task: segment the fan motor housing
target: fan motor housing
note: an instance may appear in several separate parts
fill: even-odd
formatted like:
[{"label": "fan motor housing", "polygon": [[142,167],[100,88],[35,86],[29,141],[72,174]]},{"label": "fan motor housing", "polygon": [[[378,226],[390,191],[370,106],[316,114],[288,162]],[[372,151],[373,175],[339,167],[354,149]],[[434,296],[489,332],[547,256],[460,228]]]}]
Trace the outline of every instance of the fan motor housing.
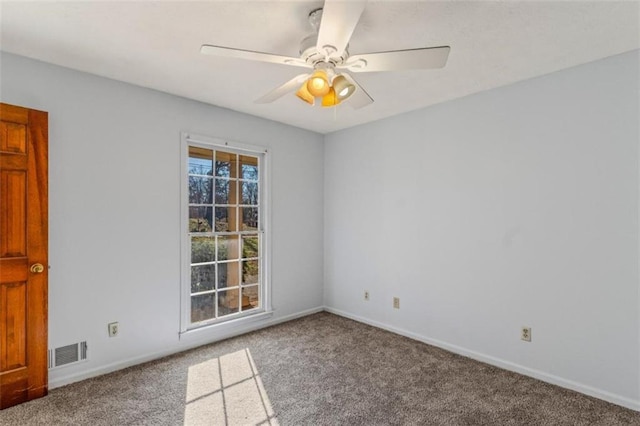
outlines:
[{"label": "fan motor housing", "polygon": [[315,67],[318,64],[324,62],[333,67],[343,64],[349,58],[348,45],[341,56],[330,56],[328,57],[317,49],[317,42],[318,34],[312,34],[301,41],[300,46],[300,54],[302,59],[309,64]]}]

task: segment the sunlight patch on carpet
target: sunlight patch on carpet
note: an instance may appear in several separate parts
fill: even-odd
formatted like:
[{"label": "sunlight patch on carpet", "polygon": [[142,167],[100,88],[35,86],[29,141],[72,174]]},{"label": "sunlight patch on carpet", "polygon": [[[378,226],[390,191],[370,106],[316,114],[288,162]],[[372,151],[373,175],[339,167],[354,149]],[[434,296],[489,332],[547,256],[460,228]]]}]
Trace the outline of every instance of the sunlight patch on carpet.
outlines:
[{"label": "sunlight patch on carpet", "polygon": [[246,349],[224,355],[189,367],[184,422],[184,426],[209,425],[261,424],[268,425],[277,425],[278,423],[249,349]]}]

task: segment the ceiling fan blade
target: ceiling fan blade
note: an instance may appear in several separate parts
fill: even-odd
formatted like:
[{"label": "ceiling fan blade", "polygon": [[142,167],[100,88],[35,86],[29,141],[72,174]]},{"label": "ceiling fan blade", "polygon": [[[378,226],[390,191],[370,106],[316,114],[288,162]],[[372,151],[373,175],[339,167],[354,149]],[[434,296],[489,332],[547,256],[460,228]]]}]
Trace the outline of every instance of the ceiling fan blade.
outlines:
[{"label": "ceiling fan blade", "polygon": [[309,68],[313,67],[299,58],[283,56],[260,52],[253,51],[205,44],[201,46],[201,53],[203,54],[241,59],[265,62]]},{"label": "ceiling fan blade", "polygon": [[[326,0],[322,11],[322,15],[317,42],[317,49],[321,52],[325,52],[328,54],[333,54],[333,48],[335,48],[335,55],[339,56],[343,53],[347,45],[365,7],[366,0]],[[330,51],[327,52],[325,46],[330,46]]]},{"label": "ceiling fan blade", "polygon": [[355,55],[351,56],[345,64],[339,68],[345,68],[353,72],[367,72],[390,71],[417,69],[431,69],[444,67],[447,61],[450,50],[450,46],[440,46],[442,47],[422,48]]},{"label": "ceiling fan blade", "polygon": [[311,75],[307,74],[300,74],[277,88],[264,95],[258,99],[253,102],[258,103],[269,103],[274,101],[290,92],[291,92],[299,88],[302,83]]},{"label": "ceiling fan blade", "polygon": [[374,102],[373,98],[357,83],[353,77],[346,73],[341,73],[345,78],[356,87],[355,92],[347,99],[346,103],[355,109],[358,109],[371,104]]}]

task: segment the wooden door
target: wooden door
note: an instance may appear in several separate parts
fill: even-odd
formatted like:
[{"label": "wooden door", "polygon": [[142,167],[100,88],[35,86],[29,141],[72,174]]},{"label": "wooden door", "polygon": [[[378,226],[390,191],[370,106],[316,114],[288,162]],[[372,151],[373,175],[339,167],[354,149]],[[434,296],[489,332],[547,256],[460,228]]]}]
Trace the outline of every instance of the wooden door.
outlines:
[{"label": "wooden door", "polygon": [[47,394],[47,318],[48,188],[48,113],[4,104],[0,104],[0,410]]}]

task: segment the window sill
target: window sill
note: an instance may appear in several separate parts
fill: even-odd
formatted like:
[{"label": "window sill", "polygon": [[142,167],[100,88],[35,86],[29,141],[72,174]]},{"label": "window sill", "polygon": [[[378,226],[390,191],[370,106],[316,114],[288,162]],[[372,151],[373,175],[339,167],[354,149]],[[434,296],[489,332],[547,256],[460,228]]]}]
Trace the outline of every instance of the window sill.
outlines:
[{"label": "window sill", "polygon": [[273,315],[273,310],[269,310],[264,312],[220,323],[208,325],[184,331],[179,334],[179,340],[187,342],[194,342],[202,341],[203,343],[215,341],[235,336],[261,328],[268,325],[268,321]]}]

